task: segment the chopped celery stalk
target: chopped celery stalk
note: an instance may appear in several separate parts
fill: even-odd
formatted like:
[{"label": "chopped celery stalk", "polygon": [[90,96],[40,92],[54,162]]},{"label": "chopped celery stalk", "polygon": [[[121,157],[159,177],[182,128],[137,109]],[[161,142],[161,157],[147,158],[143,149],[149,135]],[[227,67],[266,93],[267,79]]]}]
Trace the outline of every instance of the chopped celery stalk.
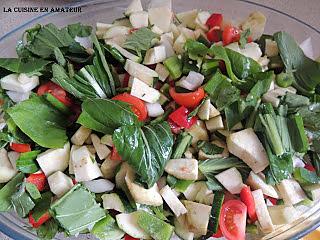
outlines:
[{"label": "chopped celery stalk", "polygon": [[70,111],[68,107],[61,102],[51,94],[50,93],[46,93],[44,96],[47,101],[54,107],[63,113],[67,114],[71,112]]},{"label": "chopped celery stalk", "polygon": [[177,57],[179,56],[175,55],[165,60],[164,63],[165,66],[169,72],[171,77],[174,79],[179,79],[182,74],[182,61]]},{"label": "chopped celery stalk", "polygon": [[216,59],[212,59],[208,60],[205,60],[203,64],[202,65],[201,74],[205,75],[205,76],[215,73],[219,66],[219,61],[215,60]]},{"label": "chopped celery stalk", "polygon": [[182,132],[184,133],[179,134],[176,140],[176,142],[174,146],[173,147],[173,154],[171,155],[171,159],[177,159],[182,157],[184,153],[188,148],[190,145],[192,141],[192,136],[186,132]]},{"label": "chopped celery stalk", "polygon": [[296,152],[304,153],[307,152],[309,146],[307,137],[305,133],[303,121],[302,117],[299,115],[294,115],[288,119],[288,127],[290,130],[291,135],[290,133],[291,140],[293,147]]}]

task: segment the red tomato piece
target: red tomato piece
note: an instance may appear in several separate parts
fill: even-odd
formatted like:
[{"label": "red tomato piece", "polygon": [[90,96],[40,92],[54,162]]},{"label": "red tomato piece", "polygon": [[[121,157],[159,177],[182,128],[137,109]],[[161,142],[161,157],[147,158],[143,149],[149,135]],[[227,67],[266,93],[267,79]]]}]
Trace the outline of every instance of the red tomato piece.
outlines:
[{"label": "red tomato piece", "polygon": [[40,227],[40,226],[51,218],[51,216],[48,211],[46,212],[39,218],[37,222],[35,220],[32,215],[32,212],[29,213],[29,223],[33,226],[31,227],[36,228]]},{"label": "red tomato piece", "polygon": [[221,41],[222,34],[222,30],[221,32],[220,28],[214,27],[210,29],[207,33],[207,37],[210,42],[217,42]]},{"label": "red tomato piece", "polygon": [[133,237],[127,234],[126,234],[124,238],[124,240],[140,240],[138,239]]},{"label": "red tomato piece", "polygon": [[244,186],[241,190],[240,194],[240,198],[243,203],[247,206],[247,209],[248,215],[252,222],[254,222],[257,220],[257,216],[255,207],[255,203],[249,186]]},{"label": "red tomato piece", "polygon": [[219,238],[223,237],[223,236],[222,232],[219,225],[218,228],[218,229],[216,233],[211,236],[214,238]]},{"label": "red tomato piece", "polygon": [[226,239],[231,240],[245,240],[246,221],[247,213],[247,209],[246,205],[239,200],[230,200],[223,204],[219,221],[219,223],[222,233]]},{"label": "red tomato piece", "polygon": [[72,105],[72,100],[67,96],[67,92],[60,86],[50,81],[42,85],[38,88],[37,93],[40,97],[41,96],[46,93],[50,93],[51,94],[61,102],[65,105],[69,107]]},{"label": "red tomato piece", "polygon": [[169,115],[169,119],[174,123],[180,127],[186,128],[187,129],[191,127],[192,125],[196,123],[197,119],[197,117],[195,116],[191,118],[188,117],[189,111],[186,107],[182,106],[180,107]]},{"label": "red tomato piece", "polygon": [[234,42],[238,42],[240,39],[240,32],[238,28],[230,26],[226,26],[223,31],[222,36],[223,45],[227,45]]},{"label": "red tomato piece", "polygon": [[315,172],[316,171],[314,167],[310,164],[307,164],[303,167],[306,169],[312,172]]},{"label": "red tomato piece", "polygon": [[47,179],[44,173],[33,173],[35,174],[30,174],[26,179],[26,181],[35,185],[36,185],[36,186],[39,191],[44,191],[42,190],[46,189],[47,185]]},{"label": "red tomato piece", "polygon": [[183,128],[179,126],[171,120],[169,118],[168,121],[167,121],[170,126],[171,130],[172,133],[175,134],[179,134],[182,129]]},{"label": "red tomato piece", "polygon": [[223,20],[223,16],[222,14],[214,13],[208,18],[208,19],[206,23],[206,25],[210,27],[210,28],[217,27],[221,27],[222,22]]},{"label": "red tomato piece", "polygon": [[266,195],[264,195],[264,198],[269,200],[272,204],[273,205],[277,205],[277,201],[279,201],[277,199]]},{"label": "red tomato piece", "polygon": [[131,107],[132,111],[135,113],[139,120],[140,121],[145,121],[148,116],[147,110],[146,106],[144,102],[138,98],[127,93],[123,93],[111,98],[114,100],[116,100],[128,103],[132,106]]},{"label": "red tomato piece", "polygon": [[169,93],[170,95],[176,103],[187,108],[193,108],[197,107],[205,96],[205,93],[202,87],[199,87],[196,91],[188,93],[177,93],[173,87],[171,89],[170,87]]},{"label": "red tomato piece", "polygon": [[11,143],[10,146],[11,149],[16,152],[22,153],[26,152],[30,152],[31,151],[31,147],[30,144],[15,143]]},{"label": "red tomato piece", "polygon": [[123,160],[122,159],[118,152],[117,151],[114,145],[112,148],[112,149],[110,157],[110,160],[119,161]]}]

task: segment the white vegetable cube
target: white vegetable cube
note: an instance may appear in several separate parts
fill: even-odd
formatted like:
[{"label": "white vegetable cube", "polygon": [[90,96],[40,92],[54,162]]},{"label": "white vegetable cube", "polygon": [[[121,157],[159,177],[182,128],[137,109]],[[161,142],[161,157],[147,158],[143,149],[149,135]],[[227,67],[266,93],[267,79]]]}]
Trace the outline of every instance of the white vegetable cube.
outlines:
[{"label": "white vegetable cube", "polygon": [[105,31],[109,29],[109,28],[113,26],[114,25],[106,23],[98,22],[96,24],[96,30],[99,31]]},{"label": "white vegetable cube", "polygon": [[204,122],[200,120],[198,120],[196,124],[195,124],[190,128],[185,130],[193,137],[192,140],[192,146],[195,147],[197,146],[198,141],[202,140],[207,141],[209,140],[209,138],[207,130]]},{"label": "white vegetable cube", "polygon": [[234,167],[217,174],[215,177],[230,193],[235,194],[239,194],[244,185],[242,179],[240,172]]},{"label": "white vegetable cube", "polygon": [[104,159],[109,155],[111,151],[110,150],[106,145],[102,144],[100,138],[95,134],[91,134],[91,139],[94,147],[97,153],[100,160]]},{"label": "white vegetable cube", "polygon": [[115,193],[111,193],[109,194],[103,194],[101,198],[102,198],[103,202],[103,208],[106,209],[113,209],[119,212],[125,212],[125,208],[124,205],[121,200],[119,196]]},{"label": "white vegetable cube", "polygon": [[257,62],[262,55],[262,52],[258,44],[254,42],[252,42],[250,43],[245,44],[244,50],[243,48],[241,51],[241,53],[245,56],[253,59]]},{"label": "white vegetable cube", "polygon": [[196,26],[206,31],[208,30],[208,25],[207,27],[206,23],[208,19],[211,15],[208,11],[200,11],[197,16],[195,20],[195,22]]},{"label": "white vegetable cube", "polygon": [[198,114],[197,112],[198,117],[202,120],[209,120],[210,116],[210,108],[211,104],[210,99],[206,99],[205,101],[199,109]]},{"label": "white vegetable cube", "polygon": [[148,8],[166,7],[170,9],[172,9],[172,0],[151,0],[149,5]]},{"label": "white vegetable cube", "polygon": [[148,112],[148,116],[151,117],[156,117],[160,116],[164,114],[164,111],[160,103],[146,103],[147,110]]},{"label": "white vegetable cube", "polygon": [[211,103],[210,108],[209,118],[212,118],[220,115],[220,113]]},{"label": "white vegetable cube", "polygon": [[68,141],[64,146],[64,148],[54,149],[50,149],[38,155],[36,159],[41,169],[47,177],[51,175],[53,173],[57,171],[62,171],[62,172],[67,168],[69,164],[70,152],[70,144]]},{"label": "white vegetable cube", "polygon": [[57,171],[48,177],[48,182],[51,192],[52,192],[59,197],[63,195],[73,187],[73,184],[72,179],[62,172],[61,171]]},{"label": "white vegetable cube", "polygon": [[149,49],[150,50],[147,50],[144,60],[143,64],[149,65],[158,63],[163,62],[166,58],[166,51],[165,46],[160,45]]},{"label": "white vegetable cube", "polygon": [[101,139],[101,143],[106,145],[110,147],[114,146],[113,145],[112,135],[108,134],[104,135]]},{"label": "white vegetable cube", "polygon": [[108,39],[116,37],[116,36],[125,35],[129,34],[130,28],[129,28],[125,26],[114,26],[110,28],[104,33],[103,37],[104,39]]},{"label": "white vegetable cube", "polygon": [[176,40],[175,41],[173,45],[173,47],[174,51],[178,54],[182,54],[184,51],[184,46],[186,42],[186,38],[185,38],[184,34],[180,34]]},{"label": "white vegetable cube", "polygon": [[82,146],[82,147],[74,151],[72,156],[74,172],[75,174],[75,178],[77,182],[89,181],[102,176],[102,174],[94,158],[86,146]]},{"label": "white vegetable cube", "polygon": [[265,150],[262,144],[252,128],[248,128],[231,134],[227,137],[227,145],[230,152],[242,160],[256,173],[263,171],[269,164],[269,161]]},{"label": "white vegetable cube", "polygon": [[169,72],[163,64],[159,63],[156,66],[155,70],[158,74],[159,80],[163,82],[166,80],[169,75]]},{"label": "white vegetable cube", "polygon": [[252,170],[249,175],[246,183],[254,190],[261,189],[265,195],[278,199],[279,197],[278,193],[274,187],[275,186],[269,185],[266,183],[264,178],[259,174],[259,175],[254,173]]},{"label": "white vegetable cube", "polygon": [[69,163],[69,174],[74,174],[73,159],[73,152],[81,147],[81,146],[76,145],[72,145],[70,152]]},{"label": "white vegetable cube", "polygon": [[136,12],[144,11],[143,10],[142,5],[140,0],[132,0],[132,1],[127,8],[125,12],[125,15],[128,16],[133,13]]},{"label": "white vegetable cube", "polygon": [[268,211],[274,225],[278,225],[287,224],[292,222],[298,218],[299,214],[295,208],[291,205],[292,206],[278,205],[273,205],[275,206],[270,206],[268,207]]},{"label": "white vegetable cube", "polygon": [[113,178],[114,177],[116,173],[116,169],[118,165],[122,163],[122,161],[119,161],[111,160],[108,158],[106,158],[102,164],[100,168],[100,169],[102,173],[104,178],[109,179]]},{"label": "white vegetable cube", "polygon": [[141,12],[135,12],[130,15],[129,19],[131,24],[133,28],[139,28],[148,27],[148,13],[144,11],[139,11]]},{"label": "white vegetable cube", "polygon": [[266,22],[266,17],[261,12],[257,11],[256,11],[252,13],[251,13],[245,21],[241,24],[241,28],[244,30],[249,29],[251,30],[251,35],[254,41],[260,38],[264,32],[264,30]]},{"label": "white vegetable cube", "polygon": [[153,27],[152,25],[151,31],[159,35],[163,34],[163,31],[158,27],[154,25]]},{"label": "white vegetable cube", "polygon": [[13,168],[9,160],[7,151],[3,148],[1,149],[0,150],[0,183],[5,183],[7,182],[16,175],[17,171]]},{"label": "white vegetable cube", "polygon": [[7,92],[6,90],[6,93],[10,98],[12,101],[17,103],[25,100],[29,99],[31,92],[32,91],[24,92],[25,93],[13,91],[8,90]]},{"label": "white vegetable cube", "polygon": [[183,214],[187,213],[187,209],[185,207],[177,197],[170,187],[167,185],[159,191],[162,197],[169,207],[177,217],[178,217]]},{"label": "white vegetable cube", "polygon": [[186,215],[182,215],[178,218],[174,218],[174,222],[175,232],[181,239],[186,240],[193,240],[194,238],[194,233],[189,230],[187,224]]},{"label": "white vegetable cube", "polygon": [[187,27],[193,29],[196,27],[195,21],[198,14],[198,10],[196,9],[188,11],[185,12],[177,13],[176,16],[180,22],[186,26]]},{"label": "white vegetable cube", "polygon": [[276,42],[270,39],[266,39],[265,42],[265,54],[269,57],[277,56],[279,54],[279,50]]},{"label": "white vegetable cube", "polygon": [[11,164],[14,169],[16,170],[16,162],[19,157],[20,157],[20,153],[14,151],[10,151],[9,153],[8,151],[8,157]]},{"label": "white vegetable cube", "polygon": [[98,179],[96,180],[86,181],[82,183],[92,192],[95,193],[102,193],[112,191],[114,188],[115,184],[110,181],[106,179]]},{"label": "white vegetable cube", "polygon": [[170,26],[172,19],[173,14],[172,13],[171,9],[167,7],[158,7],[156,8],[150,8],[148,11],[149,17],[149,21],[151,25],[155,25],[160,28],[163,32],[167,32],[170,30]]},{"label": "white vegetable cube", "polygon": [[155,103],[159,100],[160,96],[160,92],[157,90],[149,86],[137,78],[134,78],[130,94],[146,102],[151,103]]},{"label": "white vegetable cube", "polygon": [[206,185],[207,184],[203,181],[197,181],[199,182],[195,182],[189,185],[185,191],[184,190],[183,194],[187,200],[191,201],[195,201],[197,194],[204,185]]},{"label": "white vegetable cube", "polygon": [[83,126],[81,126],[74,134],[71,138],[71,142],[75,145],[76,145],[80,146],[84,144],[85,140],[89,137],[92,131],[92,130],[87,128]]},{"label": "white vegetable cube", "polygon": [[280,193],[286,205],[293,205],[298,203],[307,198],[307,197],[303,190],[299,184],[298,182],[293,179],[283,179],[279,185],[277,186]]},{"label": "white vegetable cube", "polygon": [[152,86],[153,84],[153,78],[158,77],[158,73],[153,70],[147,67],[142,64],[137,63],[127,59],[124,68],[130,75],[142,81],[149,86]]},{"label": "white vegetable cube", "polygon": [[215,117],[214,117],[205,122],[207,129],[211,132],[218,130],[220,130],[224,129],[224,126],[223,121],[221,116],[220,115]]},{"label": "white vegetable cube", "polygon": [[1,88],[5,89],[6,90],[10,90],[12,91],[24,93],[29,92],[37,86],[39,85],[39,77],[37,76],[28,77],[25,75],[23,75],[20,79],[22,82],[19,81],[20,74],[10,74],[0,79],[1,84]]},{"label": "white vegetable cube", "polygon": [[175,52],[173,48],[173,41],[174,39],[173,34],[171,31],[170,33],[166,33],[161,35],[160,40],[160,45],[164,46],[166,51],[166,57],[168,58],[176,54],[175,53]]},{"label": "white vegetable cube", "polygon": [[261,228],[264,233],[268,233],[273,231],[274,227],[270,216],[268,211],[267,206],[264,200],[263,193],[261,189],[251,192],[254,200],[257,217],[260,224]]},{"label": "white vegetable cube", "polygon": [[187,77],[183,78],[179,81],[178,80],[177,85],[186,89],[193,91],[197,89],[197,88],[201,86],[204,80],[204,76],[202,74],[192,71],[190,71]]},{"label": "white vegetable cube", "polygon": [[188,180],[197,180],[198,176],[198,161],[195,159],[182,158],[180,159],[172,159],[168,161],[165,167],[165,171],[170,174],[179,179]]}]

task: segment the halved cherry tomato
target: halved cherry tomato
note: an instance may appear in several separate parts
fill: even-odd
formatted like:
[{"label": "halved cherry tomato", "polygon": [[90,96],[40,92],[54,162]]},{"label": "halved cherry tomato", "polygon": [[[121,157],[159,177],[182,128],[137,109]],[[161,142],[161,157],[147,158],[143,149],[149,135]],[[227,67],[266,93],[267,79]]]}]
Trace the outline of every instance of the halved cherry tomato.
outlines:
[{"label": "halved cherry tomato", "polygon": [[226,239],[231,240],[245,240],[246,221],[247,213],[247,209],[246,205],[239,200],[230,200],[223,204],[219,221],[219,223],[222,233]]},{"label": "halved cherry tomato", "polygon": [[223,236],[222,232],[219,225],[218,228],[218,229],[216,233],[211,236],[214,238],[219,238],[223,237]]},{"label": "halved cherry tomato", "polygon": [[206,23],[206,25],[210,27],[210,28],[217,27],[221,27],[222,22],[223,20],[223,16],[222,14],[214,13],[208,18],[208,19]]},{"label": "halved cherry tomato", "polygon": [[37,94],[40,96],[46,93],[50,93],[51,94],[61,102],[65,105],[69,107],[72,105],[72,101],[67,95],[67,93],[63,88],[56,84],[50,81],[40,86],[37,91]]},{"label": "halved cherry tomato", "polygon": [[128,103],[132,106],[131,107],[132,111],[134,112],[140,121],[145,121],[148,115],[146,106],[144,102],[138,98],[127,93],[123,93],[111,98],[114,100],[116,100]]},{"label": "halved cherry tomato", "polygon": [[31,151],[31,147],[30,144],[15,143],[11,143],[10,146],[11,149],[16,152],[22,153],[26,152],[30,152]]},{"label": "halved cherry tomato", "polygon": [[212,28],[208,31],[206,35],[207,35],[208,40],[211,42],[217,42],[221,41],[222,33],[222,32],[219,27],[217,28],[218,27],[214,27]]},{"label": "halved cherry tomato", "polygon": [[33,173],[35,174],[30,174],[26,179],[26,181],[35,185],[36,185],[36,186],[39,191],[44,191],[42,190],[46,189],[47,185],[47,179],[44,173]]},{"label": "halved cherry tomato", "polygon": [[249,186],[244,186],[241,190],[240,194],[240,198],[243,203],[247,206],[247,209],[248,215],[252,222],[254,222],[257,220],[257,216],[255,207],[255,203]]},{"label": "halved cherry tomato", "polygon": [[310,164],[307,164],[303,167],[306,169],[312,172],[315,172],[316,171],[314,167]]},{"label": "halved cherry tomato", "polygon": [[172,86],[169,90],[169,93],[170,95],[176,103],[187,108],[194,108],[200,104],[201,100],[205,97],[205,93],[202,87],[199,87],[196,91],[188,93],[177,93],[173,87]]},{"label": "halved cherry tomato", "polygon": [[118,152],[117,151],[114,145],[112,148],[112,149],[110,157],[110,160],[119,161],[123,160],[122,159]]},{"label": "halved cherry tomato", "polygon": [[188,117],[189,111],[186,107],[182,106],[170,114],[168,118],[174,123],[180,127],[186,128],[187,129],[197,122],[197,117],[195,116],[190,118]]},{"label": "halved cherry tomato", "polygon": [[126,234],[124,238],[124,240],[140,240],[138,239],[133,237],[127,234]]},{"label": "halved cherry tomato", "polygon": [[48,211],[44,213],[38,220],[39,221],[35,221],[35,220],[32,215],[32,212],[29,213],[29,223],[33,226],[31,227],[36,228],[40,227],[40,226],[51,218],[51,216]]},{"label": "halved cherry tomato", "polygon": [[227,45],[234,42],[238,42],[240,39],[240,32],[238,28],[230,26],[226,26],[223,31],[222,36],[223,45]]}]

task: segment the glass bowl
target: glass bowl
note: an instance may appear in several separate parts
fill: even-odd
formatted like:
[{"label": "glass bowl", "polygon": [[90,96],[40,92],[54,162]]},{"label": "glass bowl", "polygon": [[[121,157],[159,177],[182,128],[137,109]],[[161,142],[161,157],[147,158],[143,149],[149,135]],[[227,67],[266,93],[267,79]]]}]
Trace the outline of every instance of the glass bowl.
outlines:
[{"label": "glass bowl", "polygon": [[[266,33],[273,33],[277,31],[284,30],[293,35],[298,42],[301,42],[310,36],[313,46],[320,46],[320,31],[300,20],[296,18],[271,7],[245,0],[173,0],[173,7],[176,12],[190,10],[195,8],[199,9],[210,10],[223,13],[225,17],[236,21],[244,18],[252,11],[258,10],[264,13],[267,17]],[[43,24],[52,23],[62,27],[70,23],[80,22],[94,26],[96,22],[104,22],[109,23],[114,19],[122,16],[125,9],[131,0],[90,0],[73,3],[72,6],[82,6],[82,13],[46,13],[38,16],[19,26],[0,38],[0,57],[15,57],[15,45],[20,38],[24,30],[37,23]],[[320,225],[320,202],[317,202],[312,208],[305,210],[299,219],[290,224],[279,227],[273,233],[257,238],[266,240],[271,239],[275,240],[292,239],[299,239],[315,229]],[[26,222],[12,213],[0,214],[0,231],[17,240],[23,239],[30,240],[37,239],[36,235],[31,231]],[[96,239],[89,235],[80,235],[80,236],[68,238],[71,239]],[[314,50],[314,56],[320,56],[320,47]],[[55,239],[65,239],[64,234],[58,234]],[[143,2],[147,6],[147,0]]]}]

